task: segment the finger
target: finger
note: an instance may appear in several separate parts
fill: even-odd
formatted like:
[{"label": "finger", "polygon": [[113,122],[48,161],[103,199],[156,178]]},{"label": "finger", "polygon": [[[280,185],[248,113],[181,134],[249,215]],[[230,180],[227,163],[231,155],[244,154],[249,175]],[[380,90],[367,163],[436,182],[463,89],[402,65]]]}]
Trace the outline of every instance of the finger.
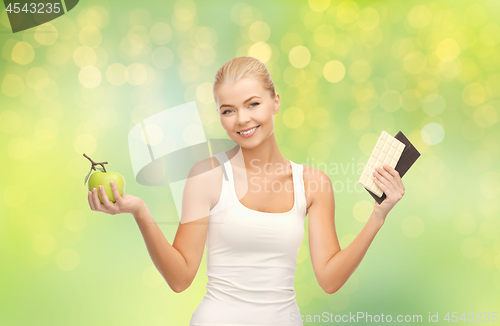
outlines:
[{"label": "finger", "polygon": [[99,185],[99,191],[101,195],[101,200],[102,198],[103,205],[107,210],[111,212],[113,211],[112,207],[113,203],[109,200],[108,196],[102,185]]},{"label": "finger", "polygon": [[391,199],[393,195],[393,192],[391,188],[392,186],[392,184],[379,173],[378,172],[377,170],[374,170],[374,177],[373,179],[375,183],[386,195],[388,198],[390,195]]},{"label": "finger", "polygon": [[394,186],[393,192],[402,196],[404,195],[404,193],[405,189],[398,171],[388,165],[384,164],[381,172],[387,179],[387,175],[391,175],[390,181]]},{"label": "finger", "polygon": [[403,186],[399,172],[392,167],[388,165],[384,164],[384,168],[394,179],[402,188],[404,188]]},{"label": "finger", "polygon": [[375,167],[375,170],[386,179],[390,182],[390,183],[395,184],[395,180],[394,176],[387,171],[387,167],[389,166],[385,166],[385,164],[381,167]]},{"label": "finger", "polygon": [[92,198],[92,192],[90,191],[88,191],[88,199],[89,205],[92,211],[93,210],[95,209],[94,206]]},{"label": "finger", "polygon": [[116,203],[120,204],[122,200],[122,197],[120,195],[116,185],[115,182],[112,181],[110,182],[113,195],[116,202]]},{"label": "finger", "polygon": [[383,169],[379,167],[375,167],[373,175],[379,179],[379,181],[383,182],[388,188],[391,188],[393,185],[390,179],[391,178],[393,178],[388,175],[388,173],[383,171]]},{"label": "finger", "polygon": [[104,211],[104,208],[101,202],[100,201],[98,194],[98,190],[95,188],[93,188],[92,197],[92,199],[94,204],[95,210],[100,211]]}]

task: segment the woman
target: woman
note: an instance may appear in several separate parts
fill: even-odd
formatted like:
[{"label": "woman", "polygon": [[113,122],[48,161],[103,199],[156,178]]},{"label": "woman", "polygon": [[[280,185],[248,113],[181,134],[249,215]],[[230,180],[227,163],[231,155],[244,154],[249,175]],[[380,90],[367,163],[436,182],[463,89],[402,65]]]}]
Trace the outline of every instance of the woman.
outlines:
[{"label": "woman", "polygon": [[213,87],[214,98],[222,126],[237,146],[227,152],[221,152],[208,159],[196,163],[191,170],[184,189],[181,221],[172,246],[166,239],[142,199],[126,194],[120,196],[114,183],[112,187],[116,203],[110,202],[104,190],[100,189],[104,204],[100,203],[97,191],[89,194],[90,209],[111,214],[132,213],[140,229],[154,264],[172,289],[179,294],[192,284],[202,258],[205,242],[207,246],[207,293],[193,315],[189,325],[303,325],[296,302],[293,283],[297,254],[303,239],[305,215],[309,215],[309,245],[312,264],[318,283],[325,292],[332,294],[342,287],[358,266],[389,212],[404,194],[404,187],[398,172],[389,166],[376,169],[374,181],[388,196],[381,204],[375,203],[370,217],[362,230],[349,246],[341,250],[336,234],[334,221],[335,205],[331,179],[322,171],[292,162],[282,157],[279,151],[274,133],[274,115],[279,112],[280,99],[265,65],[252,57],[239,57],[228,61],[218,70]]}]

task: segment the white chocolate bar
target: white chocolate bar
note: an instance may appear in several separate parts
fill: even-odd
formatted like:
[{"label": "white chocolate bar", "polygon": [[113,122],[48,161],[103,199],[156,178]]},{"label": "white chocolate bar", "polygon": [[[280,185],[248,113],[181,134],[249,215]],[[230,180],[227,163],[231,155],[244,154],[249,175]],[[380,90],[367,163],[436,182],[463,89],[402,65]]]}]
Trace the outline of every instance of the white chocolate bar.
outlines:
[{"label": "white chocolate bar", "polygon": [[382,131],[380,136],[364,170],[358,181],[362,185],[368,190],[380,197],[383,195],[383,191],[373,182],[373,172],[376,166],[380,167],[385,163],[394,169],[406,145],[390,135],[386,131]]}]

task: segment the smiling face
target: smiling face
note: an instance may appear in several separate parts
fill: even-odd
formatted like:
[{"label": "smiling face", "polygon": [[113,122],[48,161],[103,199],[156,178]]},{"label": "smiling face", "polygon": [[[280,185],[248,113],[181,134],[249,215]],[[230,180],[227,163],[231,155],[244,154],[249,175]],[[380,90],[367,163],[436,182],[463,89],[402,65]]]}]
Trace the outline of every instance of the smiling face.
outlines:
[{"label": "smiling face", "polygon": [[[280,101],[278,92],[275,97],[271,97],[270,92],[263,88],[259,80],[253,76],[248,76],[231,85],[226,84],[221,85],[217,91],[217,106],[220,119],[223,127],[231,139],[245,148],[253,148],[264,141],[274,132],[274,122],[273,115],[279,112]],[[258,127],[246,135],[239,132],[255,127]]]}]

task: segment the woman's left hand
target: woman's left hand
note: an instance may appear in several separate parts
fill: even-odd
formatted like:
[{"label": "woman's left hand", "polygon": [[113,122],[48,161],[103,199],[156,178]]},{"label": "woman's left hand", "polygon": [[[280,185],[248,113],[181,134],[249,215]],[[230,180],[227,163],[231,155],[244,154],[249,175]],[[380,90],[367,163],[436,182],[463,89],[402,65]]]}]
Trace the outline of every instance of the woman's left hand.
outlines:
[{"label": "woman's left hand", "polygon": [[375,201],[374,212],[380,215],[384,220],[388,213],[403,196],[405,192],[405,189],[398,171],[393,168],[389,166],[384,164],[382,168],[376,166],[374,173],[374,177],[373,179],[376,185],[386,194],[386,198],[379,204]]}]

